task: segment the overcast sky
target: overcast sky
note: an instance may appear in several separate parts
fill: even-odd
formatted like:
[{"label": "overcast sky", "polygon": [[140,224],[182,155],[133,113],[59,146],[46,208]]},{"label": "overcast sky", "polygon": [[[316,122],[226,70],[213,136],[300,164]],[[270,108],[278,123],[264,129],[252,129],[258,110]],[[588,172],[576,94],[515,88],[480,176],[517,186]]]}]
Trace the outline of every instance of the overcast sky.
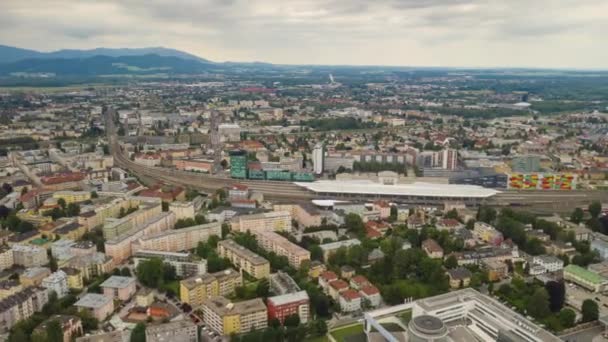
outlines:
[{"label": "overcast sky", "polygon": [[426,66],[504,66],[591,68],[608,68],[608,0],[205,0],[0,0],[0,44],[47,51],[66,48],[125,47],[163,46],[179,49],[216,61],[259,61],[290,64],[340,64]]}]

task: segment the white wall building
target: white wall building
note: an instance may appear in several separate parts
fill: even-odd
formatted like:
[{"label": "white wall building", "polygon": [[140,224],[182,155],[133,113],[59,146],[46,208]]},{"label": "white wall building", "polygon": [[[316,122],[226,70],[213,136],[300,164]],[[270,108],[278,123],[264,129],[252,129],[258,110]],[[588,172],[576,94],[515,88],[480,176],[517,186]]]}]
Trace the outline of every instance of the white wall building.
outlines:
[{"label": "white wall building", "polygon": [[62,298],[69,293],[69,290],[67,280],[67,274],[61,270],[53,273],[44,279],[41,283],[42,287],[46,288],[49,292],[54,291],[57,295],[58,298]]}]

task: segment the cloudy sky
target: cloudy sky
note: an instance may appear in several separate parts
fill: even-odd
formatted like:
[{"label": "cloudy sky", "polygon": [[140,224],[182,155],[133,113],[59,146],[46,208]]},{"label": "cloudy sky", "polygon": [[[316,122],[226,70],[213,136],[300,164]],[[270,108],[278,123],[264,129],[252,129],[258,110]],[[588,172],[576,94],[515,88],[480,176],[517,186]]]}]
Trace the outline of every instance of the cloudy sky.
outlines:
[{"label": "cloudy sky", "polygon": [[601,68],[608,69],[608,0],[0,0],[0,44],[47,51],[65,48],[124,47],[164,46],[179,49],[216,61],[259,61],[289,64],[339,64],[429,66],[471,66]]}]

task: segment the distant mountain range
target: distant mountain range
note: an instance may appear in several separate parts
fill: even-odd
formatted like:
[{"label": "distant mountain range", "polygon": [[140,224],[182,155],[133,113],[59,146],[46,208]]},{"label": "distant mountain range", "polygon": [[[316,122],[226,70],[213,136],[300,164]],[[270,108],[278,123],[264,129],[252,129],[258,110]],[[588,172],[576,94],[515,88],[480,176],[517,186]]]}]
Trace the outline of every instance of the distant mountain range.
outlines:
[{"label": "distant mountain range", "polygon": [[0,76],[30,76],[34,74],[53,74],[57,76],[87,76],[133,74],[188,74],[199,73],[214,68],[215,63],[208,60],[182,51],[160,47],[142,48],[127,48],[121,49],[99,48],[88,50],[60,50],[52,52],[43,52],[0,45]]},{"label": "distant mountain range", "polygon": [[209,60],[178,50],[161,47],[133,48],[100,48],[85,50],[64,49],[51,52],[42,52],[2,45],[0,45],[0,64],[15,62],[26,59],[38,59],[85,58],[97,56],[119,57],[128,56],[139,56],[153,54],[166,57],[175,57],[202,62],[209,62]]}]

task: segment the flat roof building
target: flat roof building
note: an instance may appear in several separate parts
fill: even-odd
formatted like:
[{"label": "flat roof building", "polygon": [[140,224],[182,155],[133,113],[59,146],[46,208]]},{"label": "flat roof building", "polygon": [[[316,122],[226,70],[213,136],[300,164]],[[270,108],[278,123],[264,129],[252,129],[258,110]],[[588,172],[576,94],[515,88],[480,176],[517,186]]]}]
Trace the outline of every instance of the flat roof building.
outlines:
[{"label": "flat roof building", "polygon": [[223,297],[212,297],[204,301],[203,306],[203,320],[211,329],[222,335],[229,335],[233,333],[239,334],[255,330],[262,330],[266,328],[268,320],[266,307],[260,298],[233,303],[229,300]]},{"label": "flat roof building", "polygon": [[268,278],[270,273],[270,266],[269,261],[232,240],[225,240],[219,241],[217,246],[218,254],[222,257],[229,259],[235,266],[251,275],[252,276],[258,279],[263,278]]}]

